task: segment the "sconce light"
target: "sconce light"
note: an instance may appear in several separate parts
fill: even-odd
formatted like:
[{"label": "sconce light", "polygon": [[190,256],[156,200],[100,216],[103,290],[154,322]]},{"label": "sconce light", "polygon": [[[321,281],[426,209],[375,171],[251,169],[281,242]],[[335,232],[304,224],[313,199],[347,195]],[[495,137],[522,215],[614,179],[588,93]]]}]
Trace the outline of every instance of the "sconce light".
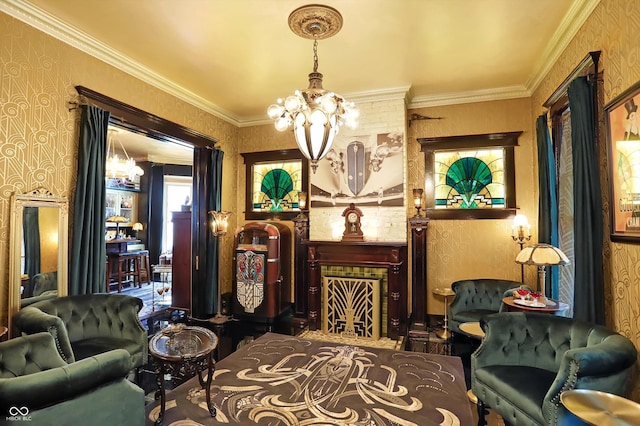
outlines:
[{"label": "sconce light", "polygon": [[413,197],[414,207],[416,208],[417,212],[416,217],[421,217],[420,212],[422,203],[422,199],[423,189],[419,188],[415,188],[417,189],[413,189]]},{"label": "sconce light", "polygon": [[531,227],[526,216],[522,214],[517,214],[514,219],[512,229],[512,239],[520,245],[521,251],[525,242],[531,240]]},{"label": "sconce light", "polygon": [[298,193],[298,206],[300,210],[300,214],[298,216],[299,218],[303,218],[305,217],[304,212],[306,211],[307,201],[307,192],[301,191],[299,192]]},{"label": "sconce light", "polygon": [[218,258],[216,275],[217,279],[217,311],[215,316],[209,320],[211,322],[215,324],[222,324],[228,321],[229,317],[221,314],[221,290],[220,267],[220,237],[224,236],[227,233],[229,224],[228,220],[231,213],[224,211],[212,211],[208,212],[214,217],[211,223],[212,234],[216,238]]}]

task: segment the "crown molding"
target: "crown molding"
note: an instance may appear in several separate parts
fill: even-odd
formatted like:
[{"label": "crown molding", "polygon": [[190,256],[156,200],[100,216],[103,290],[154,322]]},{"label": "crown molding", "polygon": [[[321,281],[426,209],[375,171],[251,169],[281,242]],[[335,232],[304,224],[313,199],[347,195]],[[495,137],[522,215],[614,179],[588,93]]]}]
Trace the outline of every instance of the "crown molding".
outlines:
[{"label": "crown molding", "polygon": [[0,0],[0,11],[5,13],[73,47],[147,83],[194,106],[234,125],[239,126],[238,117],[188,90],[161,76],[152,70],[116,51],[110,47],[89,35],[70,26],[45,11],[30,4],[19,0]]},{"label": "crown molding", "polygon": [[551,70],[566,48],[573,39],[600,2],[600,0],[575,0],[572,4],[545,50],[534,66],[534,70],[526,82],[525,85],[530,93],[534,92]]},{"label": "crown molding", "polygon": [[409,103],[408,108],[411,109],[458,104],[482,102],[530,97],[532,93],[523,86],[510,86],[508,87],[462,92],[452,92],[426,96],[415,97]]}]

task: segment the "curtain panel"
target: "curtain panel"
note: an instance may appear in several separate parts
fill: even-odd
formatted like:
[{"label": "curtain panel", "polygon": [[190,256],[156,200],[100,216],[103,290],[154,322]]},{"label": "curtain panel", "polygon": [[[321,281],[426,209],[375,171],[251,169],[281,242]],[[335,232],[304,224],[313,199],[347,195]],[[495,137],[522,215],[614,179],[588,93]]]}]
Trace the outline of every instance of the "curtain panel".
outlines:
[{"label": "curtain panel", "polygon": [[603,218],[596,134],[596,111],[595,96],[596,86],[585,77],[579,77],[570,83],[567,91],[571,113],[571,126],[574,176],[574,230],[575,252],[575,277],[574,318],[604,325],[604,297],[603,258],[602,254],[603,244]]},{"label": "curtain panel", "polygon": [[[557,247],[558,245],[558,208],[556,186],[556,169],[554,155],[547,123],[547,115],[543,114],[538,117],[536,121],[536,130],[538,154],[539,203],[538,216],[538,242],[550,244]],[[545,288],[549,297],[557,299],[559,295],[559,277],[557,267],[548,267],[547,270]]]},{"label": "curtain panel", "polygon": [[82,105],[81,110],[78,162],[78,173],[74,204],[74,210],[69,271],[69,293],[73,295],[106,292],[106,279],[105,206],[105,190],[106,142],[110,113],[95,106]]}]

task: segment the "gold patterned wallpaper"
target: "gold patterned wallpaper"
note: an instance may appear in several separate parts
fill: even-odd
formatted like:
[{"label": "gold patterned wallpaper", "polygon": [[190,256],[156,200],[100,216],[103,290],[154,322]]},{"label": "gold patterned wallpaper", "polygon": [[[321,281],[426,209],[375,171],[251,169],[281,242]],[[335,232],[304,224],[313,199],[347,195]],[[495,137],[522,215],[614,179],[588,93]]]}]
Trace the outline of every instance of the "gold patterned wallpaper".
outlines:
[{"label": "gold patterned wallpaper", "polygon": [[[537,216],[537,176],[534,166],[536,155],[534,127],[530,119],[531,113],[530,98],[435,107],[412,110],[410,112],[444,119],[413,121],[408,130],[408,187],[424,187],[424,155],[416,138],[494,133],[499,132],[524,131],[518,140],[519,146],[515,148],[516,192],[517,207],[533,224]],[[448,287],[456,280],[472,278],[498,278],[519,281],[521,277],[520,265],[514,262],[520,246],[511,239],[511,220],[432,220],[429,224],[427,238],[428,243],[427,278],[427,309],[429,314],[444,314],[442,297],[433,295],[433,288]],[[536,271],[532,268],[525,267],[525,282],[535,285]]]},{"label": "gold patterned wallpaper", "polygon": [[[76,180],[78,128],[79,110],[68,111],[68,102],[78,98],[74,86],[81,85],[218,139],[225,152],[223,202],[223,209],[235,211],[237,186],[235,177],[236,167],[238,129],[226,122],[124,73],[5,14],[0,13],[0,134],[0,324],[6,324],[8,292],[9,216],[11,195],[16,192],[23,193],[43,186],[57,195],[68,197],[72,206]],[[223,262],[230,262],[232,252],[230,244],[223,252]],[[223,279],[230,291],[231,271],[224,271]]]},{"label": "gold patterned wallpaper", "polygon": [[[269,125],[239,129],[97,60],[0,12],[0,126],[0,318],[5,322],[8,278],[9,200],[14,191],[24,192],[43,185],[58,195],[72,197],[76,179],[77,113],[68,111],[67,102],[75,97],[74,85],[82,85],[219,139],[225,154],[223,200],[223,209],[239,212],[244,210],[244,166],[239,152],[259,151],[296,147],[291,134],[274,132]],[[523,130],[515,154],[517,205],[532,223],[534,236],[537,229],[537,179],[534,125],[536,117],[543,112],[542,104],[590,50],[602,50],[600,68],[603,72],[603,99],[605,104],[640,79],[640,2],[624,0],[603,0],[539,85],[531,98],[423,108],[410,111],[425,115],[445,117],[436,121],[414,121],[407,131],[407,188],[424,187],[424,157],[415,138]],[[428,271],[429,288],[428,312],[443,313],[442,300],[433,298],[431,289],[449,285],[455,280],[470,277],[493,277],[519,280],[520,268],[513,260],[519,248],[510,238],[510,220],[474,220],[470,221],[432,221],[429,226]],[[605,264],[607,323],[640,346],[640,245],[609,243],[609,215],[606,153],[601,143],[600,157],[605,225]],[[224,240],[223,262],[230,262],[232,254],[232,237]],[[533,284],[536,278],[534,269],[525,267],[525,282]],[[223,290],[230,290],[230,271],[225,270]],[[636,382],[633,398],[640,401],[640,389]],[[232,227],[242,222],[239,214],[233,217]],[[600,122],[600,142],[604,141],[604,128]]]}]

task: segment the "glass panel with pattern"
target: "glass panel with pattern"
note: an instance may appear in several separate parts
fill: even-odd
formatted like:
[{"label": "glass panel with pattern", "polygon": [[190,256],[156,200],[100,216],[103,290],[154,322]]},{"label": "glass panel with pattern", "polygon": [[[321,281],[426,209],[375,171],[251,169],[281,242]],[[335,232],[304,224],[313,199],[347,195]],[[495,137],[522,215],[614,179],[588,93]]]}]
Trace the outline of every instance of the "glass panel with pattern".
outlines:
[{"label": "glass panel with pattern", "polygon": [[483,149],[481,150],[459,151],[443,151],[435,152],[435,166],[434,170],[435,190],[435,207],[439,209],[467,209],[490,208],[505,208],[505,190],[504,149]]},{"label": "glass panel with pattern", "polygon": [[267,162],[253,165],[253,187],[255,190],[252,196],[252,207],[253,211],[262,212],[266,211],[277,212],[290,211],[298,208],[298,192],[302,191],[302,162],[298,160],[287,161]]}]

